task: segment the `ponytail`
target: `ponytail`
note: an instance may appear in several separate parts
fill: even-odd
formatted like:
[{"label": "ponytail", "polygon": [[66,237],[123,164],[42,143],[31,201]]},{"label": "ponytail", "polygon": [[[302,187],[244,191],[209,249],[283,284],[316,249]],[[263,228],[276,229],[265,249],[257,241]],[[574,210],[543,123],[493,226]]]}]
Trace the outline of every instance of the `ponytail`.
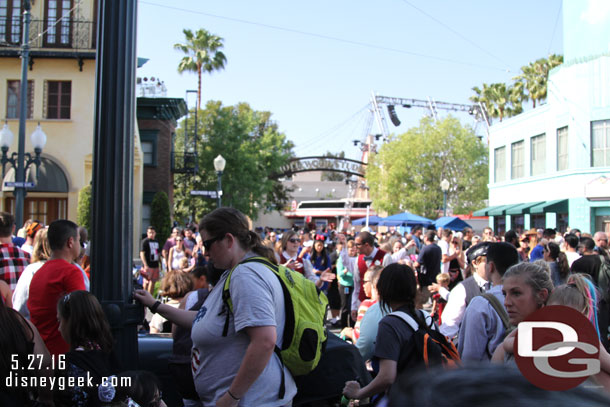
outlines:
[{"label": "ponytail", "polygon": [[274,250],[264,245],[262,240],[258,234],[251,230],[249,230],[246,239],[249,249],[258,255],[264,257],[270,261],[274,264],[278,264],[274,253]]}]

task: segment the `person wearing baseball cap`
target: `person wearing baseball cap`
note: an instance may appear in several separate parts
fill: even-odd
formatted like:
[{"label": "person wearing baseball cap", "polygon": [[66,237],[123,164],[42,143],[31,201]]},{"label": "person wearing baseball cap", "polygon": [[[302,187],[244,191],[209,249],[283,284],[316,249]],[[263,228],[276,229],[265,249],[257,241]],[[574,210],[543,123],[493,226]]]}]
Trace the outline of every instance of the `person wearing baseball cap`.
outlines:
[{"label": "person wearing baseball cap", "polygon": [[450,293],[447,304],[443,312],[442,324],[439,329],[441,333],[451,339],[457,335],[467,306],[474,297],[483,293],[490,288],[490,283],[488,282],[485,270],[487,260],[486,255],[491,242],[483,242],[471,247],[466,254],[468,263],[472,275],[457,285]]},{"label": "person wearing baseball cap", "polygon": [[37,232],[43,228],[43,226],[39,221],[34,221],[26,228],[26,241],[21,247],[21,249],[30,254],[32,254],[33,250],[34,239]]}]

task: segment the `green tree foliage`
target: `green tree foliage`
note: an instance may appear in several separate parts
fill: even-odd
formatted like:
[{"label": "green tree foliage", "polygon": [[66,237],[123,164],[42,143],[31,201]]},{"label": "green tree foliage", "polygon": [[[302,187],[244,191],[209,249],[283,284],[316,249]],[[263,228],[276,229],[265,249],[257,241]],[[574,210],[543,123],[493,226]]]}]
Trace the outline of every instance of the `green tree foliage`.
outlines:
[{"label": "green tree foliage", "polygon": [[[223,106],[219,101],[209,101],[204,110],[198,111],[198,133],[203,135],[203,142],[198,141],[198,175],[175,175],[174,188],[174,214],[177,219],[188,219],[193,212],[196,220],[217,207],[217,200],[198,196],[190,196],[190,190],[217,190],[217,175],[213,166],[213,159],[220,154],[226,159],[226,166],[222,176],[222,204],[236,208],[255,219],[261,209],[266,212],[283,207],[288,199],[288,191],[277,178],[280,169],[293,155],[292,151],[293,145],[278,129],[277,125],[272,121],[270,112],[253,110],[247,103],[241,103],[234,106]],[[184,151],[184,137],[185,121],[178,128],[175,150],[178,155]],[[188,122],[189,140],[191,140],[194,127],[194,114],[191,113]],[[188,141],[187,150],[192,148],[192,142]]]},{"label": "green tree foliage", "polygon": [[[329,171],[325,171],[322,173],[321,180],[324,181],[344,181],[345,179],[345,174],[337,172]],[[329,152],[328,152],[322,156],[327,157],[345,158],[345,155],[344,151],[339,152],[341,153],[336,154]]]},{"label": "green tree foliage", "polygon": [[383,145],[378,153],[372,157],[367,168],[367,179],[374,208],[378,211],[386,211],[391,214],[407,210],[413,213],[427,217],[436,218],[443,203],[443,193],[440,188],[440,182],[445,177],[451,184],[447,195],[448,205],[456,213],[466,213],[483,206],[483,200],[487,198],[488,168],[487,149],[471,128],[465,127],[454,117],[449,116],[437,122],[427,117],[421,119],[419,127],[413,128],[401,135],[392,137],[389,142]]},{"label": "green tree foliage", "polygon": [[494,83],[490,85],[483,83],[482,90],[476,86],[472,88],[475,93],[470,99],[471,101],[483,104],[490,118],[498,118],[500,122],[506,117],[510,117],[522,112],[521,95],[521,87],[508,86],[503,83]]},{"label": "green tree foliage", "polygon": [[77,223],[81,226],[86,228],[90,237],[92,234],[92,190],[91,185],[87,185],[79,191],[78,199],[77,212]]},{"label": "green tree foliage", "polygon": [[210,73],[217,70],[223,69],[226,62],[226,57],[222,51],[220,51],[223,47],[223,38],[210,33],[204,29],[199,29],[194,33],[189,29],[183,29],[186,41],[184,44],[178,43],[174,45],[174,48],[179,50],[186,54],[180,62],[178,68],[179,73],[186,71],[198,73],[198,81],[197,106],[200,110],[201,102],[202,72]]},{"label": "green tree foliage", "polygon": [[548,75],[551,69],[563,63],[563,56],[552,54],[547,59],[542,58],[528,64],[528,65],[521,67],[521,74],[512,79],[516,81],[515,86],[521,89],[522,101],[531,100],[533,109],[538,104],[546,99],[547,93],[547,89]]},{"label": "green tree foliage", "polygon": [[547,98],[547,89],[548,75],[551,69],[563,63],[563,56],[553,54],[546,58],[542,58],[521,67],[521,74],[513,78],[514,83],[509,85],[502,83],[494,83],[490,85],[483,83],[481,88],[476,86],[472,88],[475,94],[470,99],[471,101],[482,104],[487,111],[490,118],[498,118],[500,123],[504,117],[510,117],[518,114],[523,111],[522,104],[527,101],[531,100],[533,109]]},{"label": "green tree foliage", "polygon": [[154,196],[151,205],[151,217],[150,221],[151,225],[155,227],[156,233],[156,239],[162,246],[171,234],[172,224],[169,199],[167,194],[163,191],[158,191]]}]

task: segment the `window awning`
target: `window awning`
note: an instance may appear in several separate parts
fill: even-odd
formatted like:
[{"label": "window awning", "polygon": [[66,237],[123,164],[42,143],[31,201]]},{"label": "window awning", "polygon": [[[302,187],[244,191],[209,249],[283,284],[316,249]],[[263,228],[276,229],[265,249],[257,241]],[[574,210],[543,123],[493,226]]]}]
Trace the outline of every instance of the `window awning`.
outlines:
[{"label": "window awning", "polygon": [[508,205],[503,205],[495,207],[495,208],[488,211],[488,215],[491,216],[499,216],[504,215],[506,214],[506,210],[515,206],[518,206],[518,204],[512,204]]},{"label": "window awning", "polygon": [[550,212],[559,213],[563,213],[568,212],[568,201],[569,200],[565,199],[558,200],[546,201],[540,204],[534,206],[530,208],[530,213],[535,214]]},{"label": "window awning", "polygon": [[520,215],[530,213],[530,209],[535,206],[542,204],[545,201],[539,201],[537,202],[532,202],[516,205],[506,210],[506,215]]},{"label": "window awning", "polygon": [[497,206],[491,206],[473,212],[472,215],[473,216],[477,217],[480,216],[487,216],[489,211],[493,209],[499,207]]}]

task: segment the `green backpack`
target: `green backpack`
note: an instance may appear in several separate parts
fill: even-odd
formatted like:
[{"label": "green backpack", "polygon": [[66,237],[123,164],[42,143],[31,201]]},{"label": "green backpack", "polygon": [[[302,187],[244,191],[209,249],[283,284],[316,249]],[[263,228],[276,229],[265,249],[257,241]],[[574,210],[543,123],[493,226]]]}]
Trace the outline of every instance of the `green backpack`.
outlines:
[{"label": "green backpack", "polygon": [[[262,257],[251,257],[238,264],[244,264],[253,262],[262,264],[269,268],[278,278],[284,294],[285,310],[285,322],[282,349],[275,345],[275,352],[283,363],[294,376],[298,376],[308,374],[318,365],[327,341],[327,333],[325,325],[328,306],[327,296],[317,288],[313,282],[307,279],[301,274],[291,270],[282,265],[277,265]],[[223,301],[228,309],[223,332],[223,336],[227,336],[230,315],[233,311],[233,306],[229,290],[233,268],[229,273],[223,287]],[[282,376],[279,395],[280,400],[284,398],[284,377]]]}]

